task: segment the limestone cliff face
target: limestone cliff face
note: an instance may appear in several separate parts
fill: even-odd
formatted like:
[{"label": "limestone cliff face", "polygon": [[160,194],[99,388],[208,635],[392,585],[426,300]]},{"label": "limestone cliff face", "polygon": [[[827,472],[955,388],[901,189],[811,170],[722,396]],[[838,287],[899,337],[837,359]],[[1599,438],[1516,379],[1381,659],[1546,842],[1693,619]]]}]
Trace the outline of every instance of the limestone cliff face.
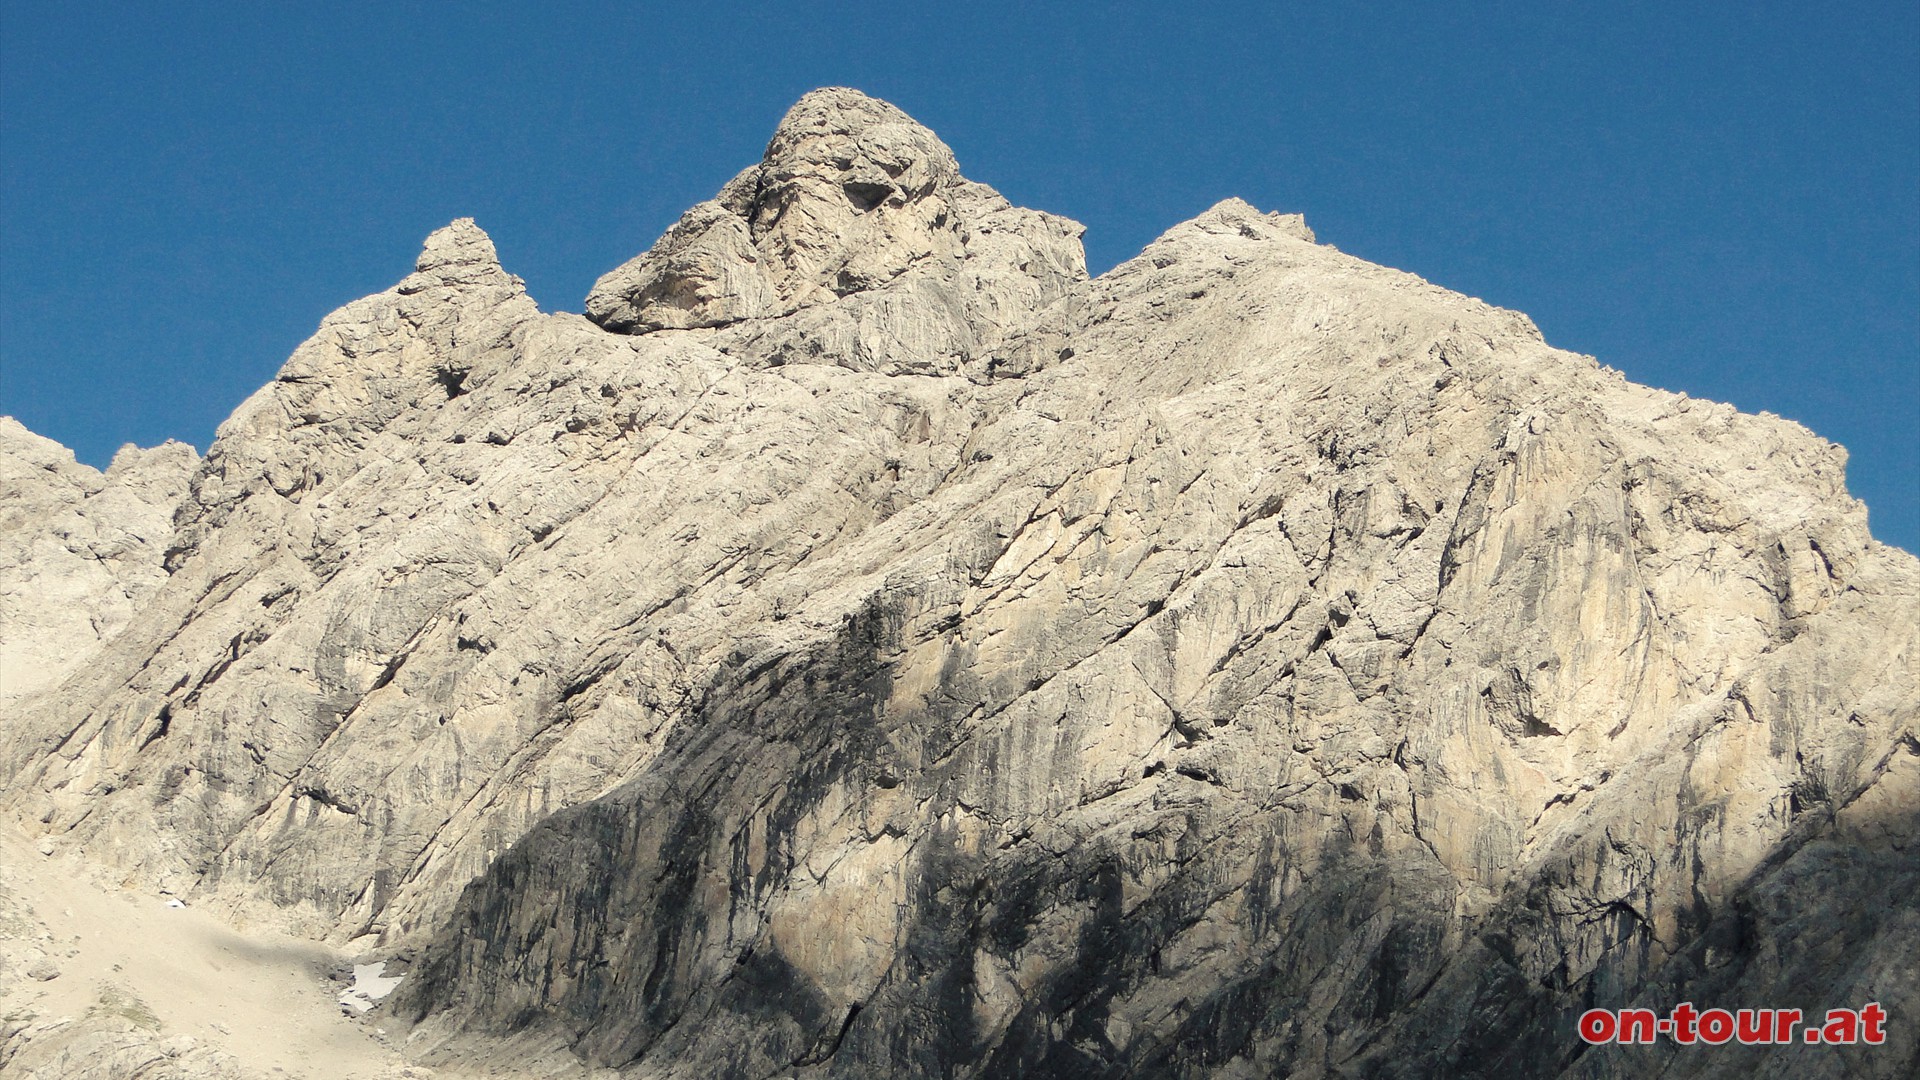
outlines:
[{"label": "limestone cliff face", "polygon": [[1920,563],[1870,538],[1838,448],[1785,421],[1649,389],[1544,343],[1528,319],[1322,247],[1300,220],[1226,201],[1088,281],[1072,223],[1015,207],[960,175],[946,146],[891,106],[837,89],[802,99],[754,166],[593,290],[585,317],[540,313],[470,221],[433,234],[412,276],[335,314],[227,424],[174,507],[151,592],[64,683],[8,705],[4,806],[126,875],[414,963],[392,1008],[442,1061],[528,1062],[559,1051],[639,1076],[1640,1076],[1655,1057],[1670,1075],[1895,1075],[1920,1053],[1911,1024],[1876,1055],[1583,1051],[1572,1024],[1585,1006],[1693,1001],[1816,1008],[1878,1000],[1895,1016],[1920,1016],[1920,857]]},{"label": "limestone cliff face", "polygon": [[115,635],[165,577],[160,557],[171,534],[171,514],[199,460],[192,448],[174,441],[149,450],[123,446],[104,474],[76,462],[72,452],[27,430],[11,417],[0,417],[0,626],[0,703],[50,686],[87,659],[101,642]]}]

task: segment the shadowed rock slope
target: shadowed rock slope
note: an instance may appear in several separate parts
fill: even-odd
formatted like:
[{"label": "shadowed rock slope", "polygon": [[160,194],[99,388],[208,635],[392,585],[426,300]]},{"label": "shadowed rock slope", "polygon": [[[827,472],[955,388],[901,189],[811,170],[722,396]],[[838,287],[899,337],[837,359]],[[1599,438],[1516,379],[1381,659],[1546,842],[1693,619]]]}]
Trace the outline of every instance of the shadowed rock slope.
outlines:
[{"label": "shadowed rock slope", "polygon": [[[1896,1018],[1919,1017],[1920,563],[1874,540],[1843,483],[1844,452],[1792,423],[1634,385],[1588,358],[1549,348],[1528,319],[1318,245],[1301,220],[1225,201],[1089,281],[1072,222],[1016,207],[960,174],[947,147],[896,109],[848,90],[822,90],[787,114],[762,160],[593,289],[586,316],[540,313],[469,220],[436,232],[399,286],[340,309],[222,429],[144,560],[137,604],[91,654],[9,663],[5,679],[62,680],[7,705],[3,806],[124,879],[413,965],[388,1009],[431,1061],[532,1069],[575,1057],[634,1076],[1565,1077],[1901,1075],[1920,1055],[1910,1018],[1879,1049],[1584,1048],[1573,1021],[1588,1005],[1883,1006]],[[9,538],[19,567],[55,557]]]}]

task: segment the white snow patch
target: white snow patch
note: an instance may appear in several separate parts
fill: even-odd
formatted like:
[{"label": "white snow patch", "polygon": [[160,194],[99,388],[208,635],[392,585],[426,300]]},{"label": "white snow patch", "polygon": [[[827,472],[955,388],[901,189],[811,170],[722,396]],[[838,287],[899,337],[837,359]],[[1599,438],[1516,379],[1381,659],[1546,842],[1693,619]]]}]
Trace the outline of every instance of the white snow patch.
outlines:
[{"label": "white snow patch", "polygon": [[385,962],[354,966],[354,985],[339,996],[339,1003],[362,1013],[369,1010],[382,999],[389,995],[403,980],[404,976],[384,977]]}]

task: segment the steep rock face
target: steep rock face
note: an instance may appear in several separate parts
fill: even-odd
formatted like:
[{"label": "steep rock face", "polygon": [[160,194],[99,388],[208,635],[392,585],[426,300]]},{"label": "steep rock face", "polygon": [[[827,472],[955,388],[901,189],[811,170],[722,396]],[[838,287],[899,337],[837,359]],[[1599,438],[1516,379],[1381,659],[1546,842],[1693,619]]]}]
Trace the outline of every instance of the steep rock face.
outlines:
[{"label": "steep rock face", "polygon": [[[803,597],[748,587],[912,502],[955,466],[976,409],[943,383],[804,366],[761,372],[688,337],[615,338],[577,316],[541,315],[469,222],[430,237],[415,272],[393,289],[338,311],[222,429],[181,511],[167,559],[173,576],[108,651],[59,692],[24,704],[9,753],[14,805],[150,881],[216,903],[269,899],[262,913],[329,937],[406,932],[442,912],[462,884],[541,816],[612,787],[647,759],[713,659],[655,633],[664,618],[705,624],[699,648],[728,653],[731,621],[779,626]],[[592,582],[593,602],[557,582]]]},{"label": "steep rock face", "polygon": [[[756,165],[594,289],[586,318],[539,313],[470,221],[435,233],[407,280],[337,312],[223,428],[175,515],[165,581],[83,670],[10,709],[4,805],[140,881],[416,961],[393,1006],[445,1059],[532,1060],[556,1047],[636,1075],[1629,1076],[1646,1065],[1625,1049],[1583,1052],[1572,1021],[1587,1004],[1712,1002],[1916,1011],[1913,818],[1920,803],[1920,565],[1870,538],[1837,449],[1791,423],[1644,388],[1543,342],[1529,320],[1318,245],[1301,220],[1225,201],[1094,282],[1083,278],[1074,225],[1013,207],[960,176],[943,144],[889,105],[825,90],[795,106]],[[1856,1058],[1726,1055],[1665,1061],[1674,1074],[1840,1075]],[[1865,1066],[1914,1060],[1911,1032]]]},{"label": "steep rock face", "polygon": [[0,417],[0,622],[7,630],[0,638],[0,703],[54,684],[127,623],[133,611],[165,578],[161,557],[172,531],[171,516],[199,459],[191,447],[173,441],[148,450],[124,446],[104,473],[77,463],[70,451],[27,430],[11,417]]},{"label": "steep rock face", "polygon": [[[1230,202],[1179,228],[1093,286],[1067,362],[1031,377],[971,435],[968,465],[923,504],[943,524],[919,535],[876,529],[895,563],[830,641],[801,653],[751,653],[719,677],[642,776],[591,805],[554,816],[471,887],[402,1006],[446,1031],[555,1025],[587,1057],[654,1075],[1278,1075],[1636,1075],[1639,1061],[1578,1053],[1577,1012],[1671,986],[1678,1002],[1717,978],[1724,1000],[1913,1002],[1914,979],[1882,952],[1912,933],[1910,908],[1878,906],[1918,883],[1904,830],[1915,805],[1915,564],[1867,537],[1835,450],[1787,424],[1632,386],[1584,359],[1548,349],[1525,320],[1308,244],[1289,225]],[[1789,895],[1838,924],[1818,964],[1798,958]],[[1874,867],[1874,901],[1817,872],[1843,852]],[[1774,1062],[1776,1076],[1847,1068],[1819,1057]],[[1728,941],[1776,940],[1775,960],[1729,954]]]}]

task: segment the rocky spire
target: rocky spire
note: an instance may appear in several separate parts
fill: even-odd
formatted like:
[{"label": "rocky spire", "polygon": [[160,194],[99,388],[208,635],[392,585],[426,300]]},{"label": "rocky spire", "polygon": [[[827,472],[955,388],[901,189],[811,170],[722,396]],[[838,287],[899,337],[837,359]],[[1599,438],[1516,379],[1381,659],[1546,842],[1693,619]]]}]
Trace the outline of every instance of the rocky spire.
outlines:
[{"label": "rocky spire", "polygon": [[951,151],[938,137],[893,106],[850,89],[834,88],[811,92],[790,109],[770,141],[760,169],[750,218],[758,247],[769,255],[782,297],[804,302],[871,288],[897,276],[914,261],[931,255],[960,256],[962,226],[950,212],[954,187],[964,183]]},{"label": "rocky spire", "polygon": [[[909,328],[905,338],[872,347],[872,327],[818,327],[821,345],[811,356],[859,368],[941,369],[968,358],[978,344],[945,314],[978,306],[997,311],[1034,309],[1086,277],[1077,223],[1013,207],[990,188],[964,179],[951,151],[937,136],[892,105],[845,87],[810,92],[791,108],[776,129],[761,161],[728,183],[714,200],[695,206],[646,253],[602,277],[587,298],[586,315],[607,329],[629,333],[720,326],[830,305],[852,296],[891,289],[892,300],[855,304],[840,312],[849,320],[873,322],[875,304],[888,306],[884,323]],[[867,346],[851,351],[840,345],[865,338]]]},{"label": "rocky spire", "polygon": [[462,217],[431,233],[424,242],[422,250],[416,261],[414,273],[400,283],[399,291],[408,295],[435,286],[489,285],[516,286],[519,280],[504,271],[499,262],[494,244],[488,234],[470,217]]}]

